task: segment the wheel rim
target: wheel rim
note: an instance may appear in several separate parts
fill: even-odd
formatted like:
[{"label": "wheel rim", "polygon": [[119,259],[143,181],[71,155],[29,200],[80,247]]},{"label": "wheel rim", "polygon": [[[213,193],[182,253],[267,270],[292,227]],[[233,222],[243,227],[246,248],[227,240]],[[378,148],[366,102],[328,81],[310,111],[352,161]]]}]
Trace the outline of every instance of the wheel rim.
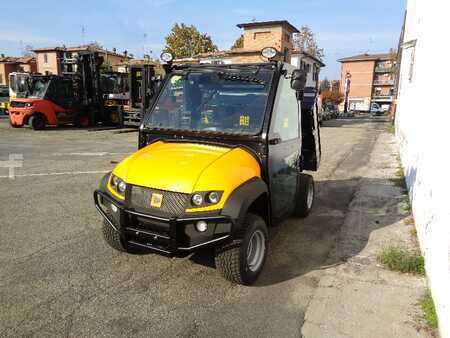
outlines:
[{"label": "wheel rim", "polygon": [[250,271],[254,272],[258,270],[261,266],[264,258],[266,246],[265,248],[265,238],[264,233],[260,230],[256,230],[252,235],[249,241],[247,249],[247,265]]},{"label": "wheel rim", "polygon": [[307,206],[308,210],[312,208],[312,206],[314,198],[314,187],[312,182],[309,183],[309,184],[307,196]]}]

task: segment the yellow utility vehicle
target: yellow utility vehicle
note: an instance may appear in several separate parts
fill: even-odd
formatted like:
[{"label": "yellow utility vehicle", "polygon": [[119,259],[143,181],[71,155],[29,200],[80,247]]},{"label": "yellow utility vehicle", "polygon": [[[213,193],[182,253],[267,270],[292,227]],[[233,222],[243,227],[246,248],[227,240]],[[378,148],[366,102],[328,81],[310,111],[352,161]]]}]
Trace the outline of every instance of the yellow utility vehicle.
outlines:
[{"label": "yellow utility vehicle", "polygon": [[[293,215],[304,217],[310,213],[314,199],[314,184],[312,176],[301,173],[305,170],[317,170],[320,162],[320,145],[318,119],[315,110],[301,109],[302,92],[305,84],[305,73],[284,62],[274,61],[259,64],[227,65],[170,65],[171,56],[164,54],[167,74],[160,89],[145,115],[139,130],[139,150],[118,164],[112,172],[105,175],[94,195],[96,207],[104,219],[103,232],[105,241],[116,250],[129,251],[140,248],[167,255],[189,253],[208,246],[214,249],[216,266],[225,278],[240,284],[252,284],[261,272],[268,252],[268,228]],[[265,48],[262,55],[270,59],[277,55],[275,48]]]}]

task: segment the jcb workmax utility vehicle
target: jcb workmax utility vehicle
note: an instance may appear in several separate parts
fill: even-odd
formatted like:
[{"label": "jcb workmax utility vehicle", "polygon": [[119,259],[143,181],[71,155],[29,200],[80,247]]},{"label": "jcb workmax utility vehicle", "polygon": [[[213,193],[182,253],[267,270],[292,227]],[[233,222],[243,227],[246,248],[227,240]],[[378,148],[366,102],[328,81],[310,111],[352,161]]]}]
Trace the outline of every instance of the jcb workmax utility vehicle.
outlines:
[{"label": "jcb workmax utility vehicle", "polygon": [[[177,255],[210,246],[214,248],[216,266],[225,278],[237,283],[250,284],[256,280],[264,265],[268,247],[268,229],[292,214],[301,217],[307,216],[314,204],[314,179],[301,171],[318,169],[320,158],[320,143],[317,116],[314,110],[302,110],[300,101],[305,81],[305,74],[287,63],[272,61],[260,64],[226,65],[179,65],[170,67],[159,92],[147,111],[139,131],[139,150],[118,164],[112,172],[105,175],[94,195],[96,207],[104,219],[103,232],[106,242],[114,248],[123,251],[141,248],[168,255]],[[276,51],[272,48],[262,50],[264,56],[275,57]]]}]

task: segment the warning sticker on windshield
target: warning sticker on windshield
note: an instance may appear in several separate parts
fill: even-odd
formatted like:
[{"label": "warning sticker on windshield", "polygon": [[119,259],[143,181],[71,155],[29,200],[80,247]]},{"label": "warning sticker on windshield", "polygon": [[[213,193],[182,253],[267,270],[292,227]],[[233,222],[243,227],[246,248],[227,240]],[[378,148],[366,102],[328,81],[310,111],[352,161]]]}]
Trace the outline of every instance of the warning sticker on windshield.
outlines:
[{"label": "warning sticker on windshield", "polygon": [[239,125],[242,126],[249,126],[250,120],[250,116],[246,115],[241,115],[239,121]]}]

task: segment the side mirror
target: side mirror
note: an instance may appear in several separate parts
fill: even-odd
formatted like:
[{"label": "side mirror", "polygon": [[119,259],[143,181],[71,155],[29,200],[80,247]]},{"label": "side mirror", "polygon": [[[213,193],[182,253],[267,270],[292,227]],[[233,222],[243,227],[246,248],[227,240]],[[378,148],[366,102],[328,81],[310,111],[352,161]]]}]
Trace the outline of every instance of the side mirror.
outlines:
[{"label": "side mirror", "polygon": [[298,69],[296,69],[292,72],[291,77],[291,88],[297,91],[303,91],[304,87],[305,89],[306,81],[306,72],[303,72],[305,71]]}]

